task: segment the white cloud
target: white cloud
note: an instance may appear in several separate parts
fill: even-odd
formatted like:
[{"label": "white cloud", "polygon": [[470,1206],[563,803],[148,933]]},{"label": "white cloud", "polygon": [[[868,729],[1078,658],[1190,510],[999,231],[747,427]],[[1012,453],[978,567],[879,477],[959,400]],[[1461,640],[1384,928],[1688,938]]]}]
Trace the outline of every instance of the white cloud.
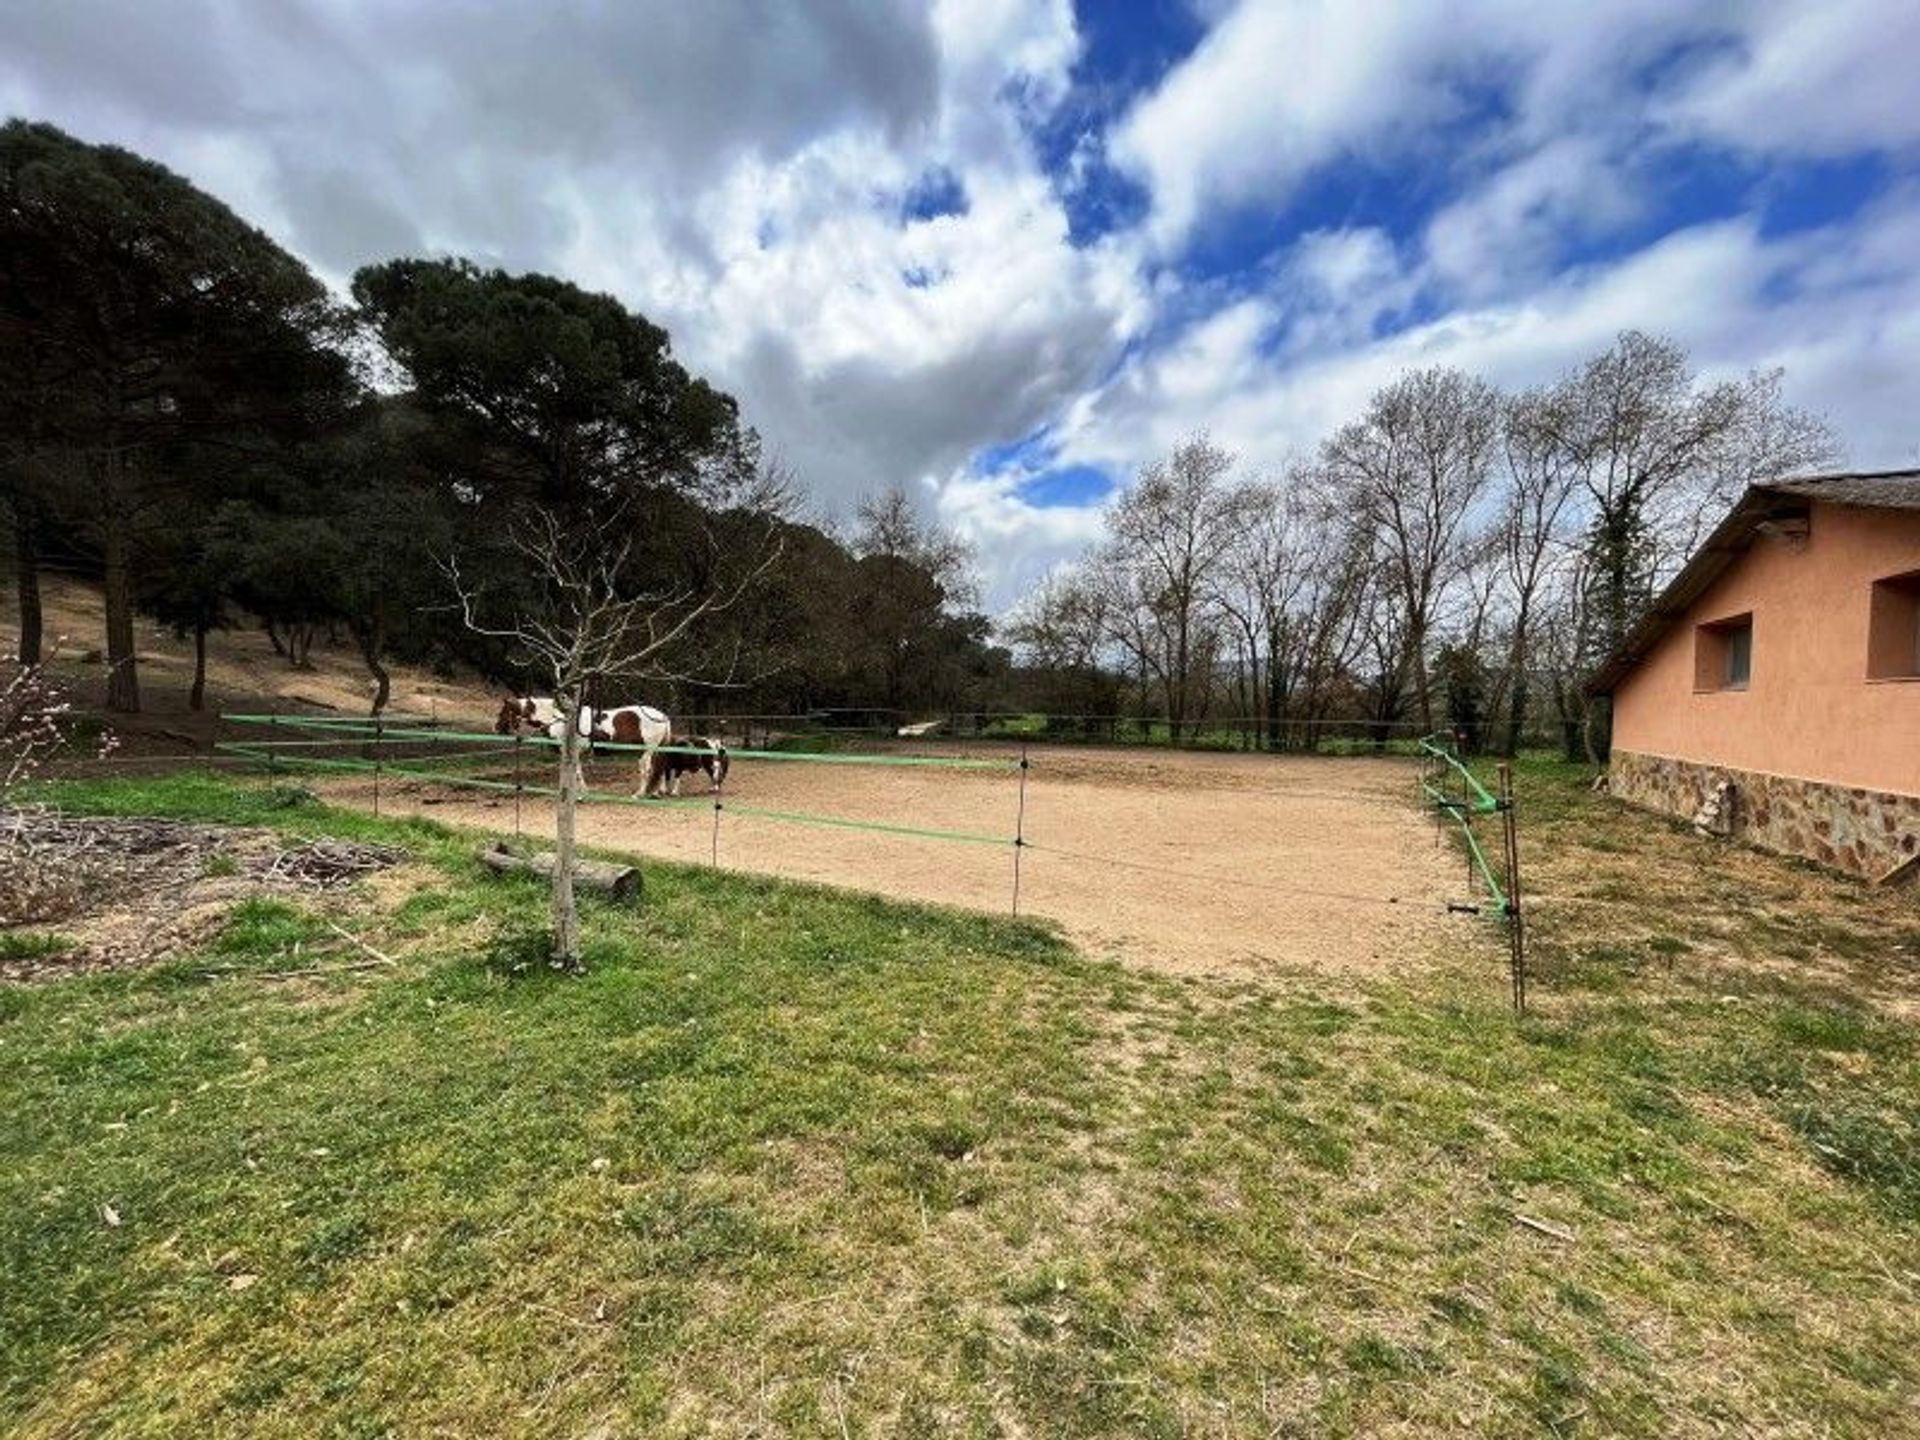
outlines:
[{"label": "white cloud", "polygon": [[1593,239],[1623,227],[1643,213],[1643,201],[1617,161],[1593,136],[1570,136],[1552,140],[1499,169],[1483,183],[1440,211],[1427,225],[1424,244],[1436,277],[1465,300],[1480,300],[1551,274],[1568,241]]},{"label": "white cloud", "polygon": [[1915,57],[1920,57],[1920,7],[1901,0],[1824,0],[1817,4],[1774,0],[1750,7],[1754,17],[1739,46],[1724,55],[1662,111],[1669,124],[1694,128],[1736,148],[1767,152],[1817,155],[1853,153],[1868,145],[1902,149],[1920,144],[1920,107],[1914,100]]},{"label": "white cloud", "polygon": [[[1060,465],[1094,464],[1124,478],[1197,427],[1263,466],[1308,449],[1405,366],[1455,363],[1511,384],[1547,379],[1631,324],[1674,333],[1716,370],[1786,364],[1791,398],[1829,411],[1863,461],[1915,459],[1909,397],[1920,346],[1920,198],[1904,190],[1838,227],[1768,238],[1750,218],[1691,229],[1602,264],[1564,271],[1569,244],[1599,254],[1656,211],[1643,187],[1649,162],[1701,143],[1749,157],[1837,155],[1876,145],[1910,168],[1920,115],[1908,98],[1920,11],[1905,0],[1572,6],[1493,0],[1395,10],[1323,0],[1205,0],[1209,34],[1111,129],[1079,136],[1080,162],[1102,150],[1148,186],[1146,224],[1079,249],[1030,139],[1030,124],[1067,98],[1081,46],[1069,0],[905,0],[855,7],[553,3],[286,0],[270,9],[188,0],[166,8],[76,0],[0,9],[0,99],[13,109],[158,156],[222,195],[340,284],[358,264],[421,249],[556,272],[619,296],[669,327],[681,357],[728,388],[829,514],[898,482],[979,546],[995,604],[1098,533],[1101,505],[1036,506],[1021,498],[1026,469],[976,474],[972,456],[1045,429]],[[1234,209],[1279,212],[1332,161],[1419,176],[1452,199],[1416,230],[1324,225],[1218,285],[1189,282],[1167,260]],[[965,212],[903,225],[899,197],[935,167],[959,179]]]},{"label": "white cloud", "polygon": [[1903,192],[1853,223],[1771,239],[1746,219],[1686,229],[1617,262],[1568,272],[1509,300],[1456,310],[1411,328],[1334,350],[1263,352],[1262,341],[1294,306],[1327,304],[1328,291],[1304,294],[1296,282],[1224,310],[1132,366],[1099,391],[1078,401],[1060,435],[1063,462],[1116,464],[1164,452],[1197,425],[1253,465],[1276,465],[1307,450],[1365,404],[1368,395],[1408,369],[1435,364],[1457,366],[1512,388],[1547,382],[1633,326],[1673,335],[1689,347],[1704,372],[1729,375],[1781,365],[1788,370],[1790,399],[1829,417],[1859,464],[1901,464],[1920,459],[1920,421],[1907,400],[1920,343],[1920,190]]},{"label": "white cloud", "polygon": [[1157,240],[1168,246],[1186,234],[1210,205],[1282,200],[1316,166],[1365,137],[1385,130],[1405,135],[1424,123],[1444,117],[1452,107],[1444,83],[1420,83],[1421,60],[1452,25],[1441,7],[1413,7],[1400,12],[1400,23],[1384,27],[1370,7],[1333,0],[1307,0],[1291,4],[1241,4],[1208,33],[1194,54],[1131,112],[1113,138],[1109,151],[1116,162],[1145,176],[1153,193],[1151,227]]},{"label": "white cloud", "polygon": [[[1603,5],[1551,5],[1532,0],[1481,0],[1400,8],[1386,21],[1378,8],[1329,0],[1242,0],[1119,126],[1109,153],[1148,182],[1154,199],[1150,230],[1161,247],[1174,249],[1221,206],[1283,207],[1320,167],[1344,157],[1473,171],[1514,157],[1482,139],[1466,142],[1445,128],[1498,88],[1509,94],[1501,127],[1531,173],[1513,182],[1507,206],[1566,201],[1567,162],[1578,158],[1548,144],[1578,134],[1590,144],[1697,138],[1761,153],[1842,153],[1867,145],[1910,147],[1920,140],[1920,107],[1911,103],[1913,58],[1920,50],[1920,9],[1906,0],[1841,0],[1816,6],[1785,0],[1708,7],[1630,0]],[[1665,91],[1649,98],[1644,87],[1663,66]]]}]

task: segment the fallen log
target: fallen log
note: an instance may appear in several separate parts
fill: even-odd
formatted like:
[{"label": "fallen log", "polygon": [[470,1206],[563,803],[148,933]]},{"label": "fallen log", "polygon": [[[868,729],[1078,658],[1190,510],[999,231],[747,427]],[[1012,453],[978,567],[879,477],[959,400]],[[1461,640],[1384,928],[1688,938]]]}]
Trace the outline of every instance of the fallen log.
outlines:
[{"label": "fallen log", "polygon": [[[642,875],[636,867],[577,858],[574,871],[575,885],[622,903],[637,900],[642,892]],[[555,857],[549,851],[520,856],[499,843],[479,851],[478,859],[489,868],[502,873],[532,873],[551,878],[555,866]]]}]

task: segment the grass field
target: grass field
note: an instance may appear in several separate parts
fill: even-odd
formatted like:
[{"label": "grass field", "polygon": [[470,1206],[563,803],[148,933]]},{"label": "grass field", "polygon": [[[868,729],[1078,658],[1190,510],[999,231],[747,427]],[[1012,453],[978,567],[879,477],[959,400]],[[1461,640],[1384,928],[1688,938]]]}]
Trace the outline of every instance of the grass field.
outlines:
[{"label": "grass field", "polygon": [[63,786],[68,809],[172,815],[403,843],[418,859],[324,912],[400,962],[363,969],[307,900],[244,901],[202,953],[152,969],[0,989],[0,1429],[17,1434],[1087,1435],[1896,1433],[1914,1428],[1920,1377],[1920,925],[1913,897],[1876,893],[1770,858],[1723,850],[1589,795],[1575,771],[1528,766],[1521,791],[1536,890],[1537,1013],[1517,1024],[1484,956],[1403,982],[1282,972],[1256,982],[1179,980],[1083,959],[1041,927],[654,864],[643,908],[588,907],[589,973],[577,981],[514,969],[544,898],[535,886],[482,878],[468,840],[436,826],[339,813],[257,785],[193,776]]}]

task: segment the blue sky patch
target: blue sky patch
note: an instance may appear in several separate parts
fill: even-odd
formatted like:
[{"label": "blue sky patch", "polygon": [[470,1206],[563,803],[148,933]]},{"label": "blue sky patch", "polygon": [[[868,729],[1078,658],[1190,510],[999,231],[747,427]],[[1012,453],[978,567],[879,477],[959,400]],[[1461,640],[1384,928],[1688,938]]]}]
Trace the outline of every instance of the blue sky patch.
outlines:
[{"label": "blue sky patch", "polygon": [[1893,170],[1884,154],[1868,153],[1845,158],[1778,167],[1759,180],[1758,191],[1761,235],[1768,238],[1820,227],[1850,218],[1884,195],[1893,183]]},{"label": "blue sky patch", "polygon": [[1095,466],[1075,465],[1047,470],[1020,483],[1018,492],[1023,500],[1039,508],[1082,507],[1097,503],[1113,491],[1116,483],[1109,473]]},{"label": "blue sky patch", "polygon": [[968,198],[961,178],[945,166],[935,166],[925,171],[908,190],[902,199],[901,212],[903,223],[928,220],[943,216],[967,214],[969,206]]}]

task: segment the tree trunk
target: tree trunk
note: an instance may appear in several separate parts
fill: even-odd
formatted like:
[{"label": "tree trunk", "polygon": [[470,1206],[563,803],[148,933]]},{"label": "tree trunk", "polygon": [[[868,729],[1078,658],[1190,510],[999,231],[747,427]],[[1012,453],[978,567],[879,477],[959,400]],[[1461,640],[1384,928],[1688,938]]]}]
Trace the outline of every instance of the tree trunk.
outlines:
[{"label": "tree trunk", "polygon": [[[622,903],[636,900],[642,895],[643,883],[640,871],[635,867],[610,863],[576,859],[574,885]],[[502,873],[531,873],[551,878],[557,865],[555,857],[547,854],[517,855],[507,849],[503,841],[480,852],[478,858],[489,868]]]},{"label": "tree trunk", "polygon": [[1597,766],[1609,763],[1611,750],[1611,697],[1602,696],[1587,705],[1583,730],[1583,740],[1587,761]]},{"label": "tree trunk", "polygon": [[1430,682],[1425,651],[1426,639],[1426,624],[1422,622],[1411,628],[1408,640],[1408,656],[1412,663],[1417,715],[1424,733],[1432,733],[1434,729]]},{"label": "tree trunk", "polygon": [[43,620],[39,575],[38,534],[34,513],[27,497],[16,495],[12,504],[15,520],[16,588],[20,618],[17,651],[17,659],[22,666],[38,665],[43,657]]},{"label": "tree trunk", "polygon": [[556,804],[556,842],[551,891],[552,929],[551,961],[557,968],[580,969],[580,932],[574,878],[576,859],[576,772],[579,759],[580,737],[575,719],[578,705],[577,695],[556,697],[563,727],[559,756],[559,792]]},{"label": "tree trunk", "polygon": [[1516,670],[1512,685],[1509,707],[1509,713],[1502,753],[1510,758],[1516,756],[1522,739],[1527,706],[1529,702],[1529,685],[1523,670]]},{"label": "tree trunk", "polygon": [[106,658],[108,670],[107,708],[120,713],[139,713],[140,707],[135,645],[133,582],[127,521],[110,501],[102,518]]},{"label": "tree trunk", "polygon": [[283,658],[288,656],[287,646],[281,639],[276,622],[271,617],[264,622],[264,628],[275,653]]},{"label": "tree trunk", "polygon": [[1276,624],[1269,624],[1267,642],[1268,646],[1267,683],[1264,697],[1267,747],[1271,752],[1282,749],[1281,736],[1282,696],[1280,655],[1282,639],[1280,627]]},{"label": "tree trunk", "polygon": [[370,714],[377,717],[383,712],[390,698],[391,686],[390,674],[382,662],[381,655],[384,647],[383,626],[376,624],[350,624],[350,628],[359,646],[364,662],[375,682],[375,691]]},{"label": "tree trunk", "polygon": [[1511,683],[1506,731],[1502,753],[1509,757],[1516,757],[1523,735],[1530,688],[1527,671],[1529,655],[1527,641],[1530,605],[1523,595],[1515,620],[1515,632],[1509,655]]},{"label": "tree trunk", "polygon": [[200,622],[195,625],[194,635],[195,649],[195,668],[189,696],[189,709],[198,713],[204,706],[206,670],[206,644],[208,629],[207,623]]}]

